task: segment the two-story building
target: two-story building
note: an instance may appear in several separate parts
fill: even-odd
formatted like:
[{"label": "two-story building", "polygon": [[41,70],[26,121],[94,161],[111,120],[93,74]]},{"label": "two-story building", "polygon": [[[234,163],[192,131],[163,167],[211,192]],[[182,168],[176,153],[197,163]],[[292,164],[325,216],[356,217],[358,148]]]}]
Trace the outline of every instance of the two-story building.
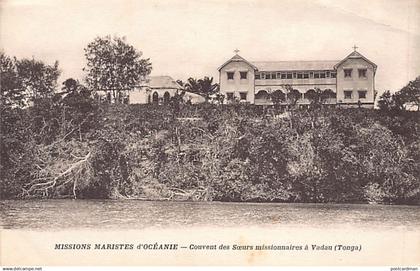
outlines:
[{"label": "two-story building", "polygon": [[378,66],[372,62],[358,52],[354,46],[354,51],[342,60],[312,61],[249,61],[238,55],[238,50],[234,56],[218,68],[219,72],[219,76],[220,92],[224,94],[226,104],[235,99],[244,102],[260,105],[269,105],[273,104],[270,98],[270,94],[278,90],[283,92],[287,98],[287,90],[286,86],[290,86],[300,92],[301,96],[297,103],[302,105],[309,104],[310,100],[304,94],[312,89],[329,90],[333,95],[328,99],[328,103],[352,107],[362,107],[373,108],[375,99],[375,74]]}]

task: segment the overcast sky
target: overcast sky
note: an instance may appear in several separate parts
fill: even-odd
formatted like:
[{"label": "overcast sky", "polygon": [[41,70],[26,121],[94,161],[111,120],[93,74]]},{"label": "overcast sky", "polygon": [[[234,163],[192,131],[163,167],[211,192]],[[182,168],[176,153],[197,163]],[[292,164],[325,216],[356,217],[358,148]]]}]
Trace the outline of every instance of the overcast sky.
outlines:
[{"label": "overcast sky", "polygon": [[420,74],[420,0],[342,0],[338,1],[326,0],[313,1],[251,0],[173,0],[163,1],[109,0],[96,1],[86,0],[0,0],[1,13],[0,32],[2,49],[6,54],[19,57],[34,57],[52,64],[55,60],[59,61],[62,72],[61,82],[69,77],[82,80],[85,62],[83,48],[97,36],[112,35],[126,36],[128,42],[143,52],[144,57],[150,58],[153,65],[152,75],[169,75],[176,79],[184,79],[191,77],[214,76],[218,82],[217,68],[233,55],[233,49],[238,48],[241,56],[251,61],[266,60],[340,60],[351,53],[354,43],[359,47],[358,51],[378,65],[376,87],[381,93],[384,89],[397,90]]}]

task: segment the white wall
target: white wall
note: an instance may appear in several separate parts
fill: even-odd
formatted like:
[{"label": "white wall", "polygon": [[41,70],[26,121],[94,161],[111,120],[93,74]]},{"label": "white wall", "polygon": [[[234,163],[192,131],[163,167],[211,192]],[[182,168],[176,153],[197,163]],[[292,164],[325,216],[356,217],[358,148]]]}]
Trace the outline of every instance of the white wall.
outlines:
[{"label": "white wall", "polygon": [[[373,65],[361,58],[354,59],[350,58],[337,67],[337,101],[340,103],[353,104],[357,104],[359,100],[358,90],[367,90],[366,99],[360,99],[360,103],[374,103],[374,69]],[[358,69],[367,69],[367,74],[366,78],[359,78]],[[344,78],[344,69],[352,69],[352,74],[351,78]],[[352,91],[352,99],[344,99],[344,91]]]},{"label": "white wall", "polygon": [[[232,61],[226,65],[221,69],[219,73],[220,85],[220,92],[225,95],[225,102],[227,102],[226,92],[233,92],[235,96],[239,99],[240,95],[239,92],[247,92],[247,102],[254,103],[254,80],[255,76],[253,68],[245,62]],[[247,71],[247,79],[240,79],[240,71]],[[227,80],[227,72],[234,72],[234,80]]]}]

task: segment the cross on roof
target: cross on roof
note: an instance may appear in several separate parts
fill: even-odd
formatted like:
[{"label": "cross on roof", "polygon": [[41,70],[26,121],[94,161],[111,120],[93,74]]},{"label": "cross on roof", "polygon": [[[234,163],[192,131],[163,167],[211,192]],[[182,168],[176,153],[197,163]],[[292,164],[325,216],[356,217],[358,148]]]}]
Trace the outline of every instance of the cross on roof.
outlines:
[{"label": "cross on roof", "polygon": [[355,44],[353,47],[353,48],[355,52],[357,48],[358,50],[358,48]]},{"label": "cross on roof", "polygon": [[236,49],[234,50],[235,54],[238,54],[240,50],[238,49]]}]

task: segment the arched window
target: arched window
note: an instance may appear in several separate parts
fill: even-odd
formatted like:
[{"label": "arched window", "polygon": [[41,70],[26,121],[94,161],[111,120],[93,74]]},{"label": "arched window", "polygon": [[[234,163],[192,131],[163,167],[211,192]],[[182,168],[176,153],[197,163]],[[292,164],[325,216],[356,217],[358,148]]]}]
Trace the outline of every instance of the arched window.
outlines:
[{"label": "arched window", "polygon": [[276,90],[271,93],[271,100],[272,100],[274,104],[279,104],[286,101],[286,95],[279,89]]},{"label": "arched window", "polygon": [[317,100],[318,98],[316,91],[313,89],[309,89],[304,95],[305,98],[312,102]]},{"label": "arched window", "polygon": [[324,94],[327,98],[331,98],[335,99],[336,97],[336,93],[331,89],[326,89],[324,90]]},{"label": "arched window", "polygon": [[163,96],[163,102],[165,105],[169,104],[170,100],[170,96],[169,92],[165,92]]},{"label": "arched window", "polygon": [[257,94],[255,95],[255,99],[263,99],[267,100],[269,99],[269,95],[267,91],[263,90],[259,90]]},{"label": "arched window", "polygon": [[157,92],[154,92],[152,96],[152,100],[153,104],[158,104],[159,102],[159,96]]}]

